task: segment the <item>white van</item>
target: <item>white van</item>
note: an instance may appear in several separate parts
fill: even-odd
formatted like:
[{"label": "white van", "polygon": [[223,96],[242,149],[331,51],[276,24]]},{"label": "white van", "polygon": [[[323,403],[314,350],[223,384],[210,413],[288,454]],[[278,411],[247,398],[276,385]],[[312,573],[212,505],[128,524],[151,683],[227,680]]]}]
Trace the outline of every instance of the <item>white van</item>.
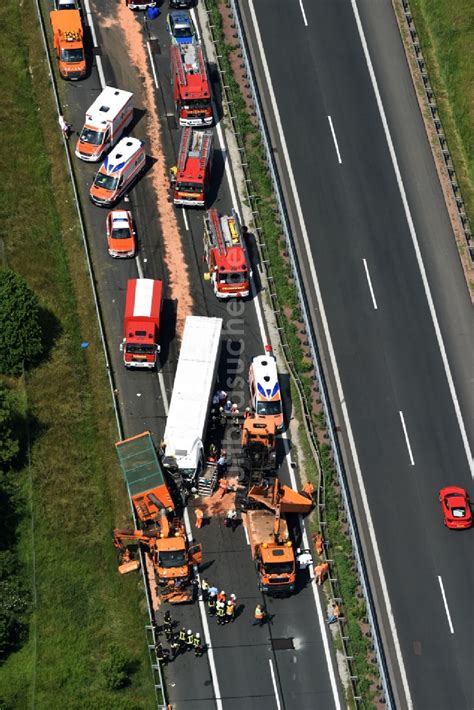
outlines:
[{"label": "white van", "polygon": [[98,206],[109,206],[119,201],[122,196],[131,186],[140,173],[145,168],[146,158],[144,144],[136,138],[128,137],[121,140],[105,159],[99,170],[96,174],[90,190],[90,199]]}]

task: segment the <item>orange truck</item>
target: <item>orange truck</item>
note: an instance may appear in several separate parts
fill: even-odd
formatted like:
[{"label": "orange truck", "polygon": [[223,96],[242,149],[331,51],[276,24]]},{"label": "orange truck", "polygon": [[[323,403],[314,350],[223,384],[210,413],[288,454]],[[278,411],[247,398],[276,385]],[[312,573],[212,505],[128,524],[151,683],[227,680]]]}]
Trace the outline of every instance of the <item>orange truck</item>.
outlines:
[{"label": "orange truck", "polygon": [[201,545],[189,546],[183,523],[177,516],[173,499],[165,479],[150,432],[144,433],[116,443],[116,449],[131,501],[141,529],[131,531],[114,529],[114,544],[120,554],[119,570],[122,574],[138,568],[140,563],[138,552],[140,548],[148,555],[152,564],[153,576],[161,598],[172,603],[191,602],[193,595],[188,588],[192,572],[192,566],[201,563],[202,551]]},{"label": "orange truck", "polygon": [[50,18],[53,34],[53,42],[54,48],[59,64],[59,71],[62,78],[69,80],[77,80],[83,78],[86,73],[86,64],[83,40],[83,28],[79,10],[55,10],[50,13]]},{"label": "orange truck", "polygon": [[172,45],[170,49],[171,69],[174,101],[179,118],[180,126],[194,126],[199,127],[213,125],[213,116],[210,86],[201,47],[196,44],[182,44],[180,45]]},{"label": "orange truck", "polygon": [[250,290],[250,273],[239,220],[234,209],[230,216],[219,214],[217,210],[210,209],[204,219],[204,252],[209,271],[209,278],[212,284],[216,297],[220,299],[235,297],[248,297]]},{"label": "orange truck", "polygon": [[250,506],[258,508],[245,511],[242,515],[259,581],[259,590],[270,595],[281,596],[290,594],[295,590],[296,572],[296,561],[294,545],[290,537],[288,526],[285,516],[286,513],[307,513],[313,508],[312,495],[312,487],[308,486],[300,493],[282,485],[275,479],[273,486],[257,485],[251,487],[247,495]]},{"label": "orange truck", "polygon": [[183,131],[179,150],[173,201],[176,206],[199,207],[205,207],[206,194],[210,184],[213,136],[211,131],[198,131],[186,126]]}]

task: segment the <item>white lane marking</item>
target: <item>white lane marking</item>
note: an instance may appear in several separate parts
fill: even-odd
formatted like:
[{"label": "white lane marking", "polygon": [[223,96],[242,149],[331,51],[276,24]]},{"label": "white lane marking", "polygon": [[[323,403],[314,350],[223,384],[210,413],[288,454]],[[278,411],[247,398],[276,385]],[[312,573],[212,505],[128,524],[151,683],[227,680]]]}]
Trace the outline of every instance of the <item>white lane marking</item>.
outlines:
[{"label": "white lane marking", "polygon": [[379,309],[378,308],[372,284],[371,279],[368,268],[367,262],[365,258],[363,258],[363,262],[367,280],[373,304],[375,310]]},{"label": "white lane marking", "polygon": [[[276,99],[256,16],[253,0],[249,0],[249,6],[252,17],[254,28],[277,127],[288,172],[292,192],[298,215],[302,235],[308,258],[308,264],[314,285],[330,359],[335,379],[337,391],[352,455],[362,502],[365,511],[368,529],[375,559],[396,654],[402,677],[407,702],[411,708],[412,703],[394,617],[388,592],[388,588],[383,569],[375,531],[354,439],[334,350],[322,297],[320,286],[313,260],[311,258],[311,247],[293,172]],[[340,708],[336,679],[332,658],[329,649],[329,645],[324,642],[326,659],[329,671],[335,704]]]},{"label": "white lane marking", "polygon": [[151,47],[149,40],[147,40],[146,44],[152,71],[154,81],[155,85],[156,88],[159,89],[159,84],[154,61],[152,56]]},{"label": "white lane marking", "polygon": [[[86,11],[87,20],[90,27],[93,43],[94,48],[97,48],[99,46],[97,40],[94,24],[92,19],[92,15],[90,7],[89,0],[84,0],[84,4]],[[104,89],[106,85],[105,77],[103,69],[102,61],[101,56],[97,55],[95,57],[101,88]]]},{"label": "white lane marking", "polygon": [[336,135],[331,116],[327,115],[332,135],[336,150],[339,164],[342,164],[342,160],[337,140]]},{"label": "white lane marking", "polygon": [[161,363],[158,359],[158,377],[160,389],[162,395],[163,405],[166,417],[168,416],[169,408],[169,404],[166,390],[165,385],[163,374],[161,367]]},{"label": "white lane marking", "polygon": [[139,276],[142,280],[144,277],[144,275],[143,268],[141,263],[141,259],[139,255],[137,255],[136,258],[136,263]]},{"label": "white lane marking", "polygon": [[305,26],[308,26],[308,23],[304,8],[302,0],[299,0],[300,8],[302,13]]},{"label": "white lane marking", "polygon": [[418,264],[432,320],[446,375],[451,396],[472,478],[474,479],[474,462],[467,435],[466,430],[448,360],[446,351],[434,304],[413,221],[390,132],[368,48],[357,5],[355,0],[351,0],[351,2],[357,25],[375,95],[396,177]]},{"label": "white lane marking", "polygon": [[443,584],[441,576],[438,575],[438,580],[445,608],[446,613],[451,634],[454,634],[454,628],[452,622],[450,613]]},{"label": "white lane marking", "polygon": [[[204,600],[199,599],[198,603],[206,646],[206,654],[208,658],[213,686],[215,695],[217,710],[223,710],[223,706],[221,696],[217,672],[208,621],[206,611]],[[190,543],[193,539],[192,530],[190,522],[188,508],[184,508],[184,520],[187,537]],[[200,588],[200,577],[197,566],[194,566],[195,576]]]},{"label": "white lane marking", "polygon": [[415,464],[413,456],[410,442],[404,418],[403,412],[399,410],[399,414],[403,431],[405,438],[408,451],[410,460],[411,466],[414,466]]},{"label": "white lane marking", "polygon": [[270,670],[273,684],[276,701],[276,704],[277,710],[281,710],[281,705],[276,678],[274,669],[272,659],[269,659]]},{"label": "white lane marking", "polygon": [[248,546],[249,544],[250,546],[250,542],[246,525],[244,523],[243,527],[246,540]]},{"label": "white lane marking", "polygon": [[183,215],[183,218],[185,225],[186,230],[189,231],[189,225],[187,217],[186,209],[184,207],[182,211]]}]

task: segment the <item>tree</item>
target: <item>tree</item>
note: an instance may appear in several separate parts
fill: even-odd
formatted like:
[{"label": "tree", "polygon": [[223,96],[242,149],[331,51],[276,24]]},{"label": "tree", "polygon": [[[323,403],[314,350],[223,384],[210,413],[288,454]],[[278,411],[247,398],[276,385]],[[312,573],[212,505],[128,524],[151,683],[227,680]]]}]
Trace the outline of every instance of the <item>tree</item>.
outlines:
[{"label": "tree", "polygon": [[15,395],[4,384],[0,382],[0,468],[4,468],[9,466],[13,462],[19,451],[19,443],[17,439],[14,435],[12,426],[16,413],[16,406]]},{"label": "tree", "polygon": [[21,276],[10,270],[0,271],[0,370],[1,374],[15,375],[21,373],[22,363],[29,364],[39,357],[43,351],[43,336],[39,318],[40,308],[38,300]]}]

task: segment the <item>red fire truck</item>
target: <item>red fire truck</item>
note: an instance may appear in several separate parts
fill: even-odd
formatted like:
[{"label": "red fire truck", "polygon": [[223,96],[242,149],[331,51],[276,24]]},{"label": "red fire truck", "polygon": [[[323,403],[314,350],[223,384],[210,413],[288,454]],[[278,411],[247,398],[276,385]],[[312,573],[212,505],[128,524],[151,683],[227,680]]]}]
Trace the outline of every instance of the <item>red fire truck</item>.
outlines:
[{"label": "red fire truck", "polygon": [[239,220],[234,209],[231,216],[220,215],[216,209],[210,209],[204,217],[204,249],[209,271],[209,275],[215,294],[217,298],[244,297],[249,296],[250,284],[250,273]]},{"label": "red fire truck", "polygon": [[186,126],[205,126],[212,125],[213,119],[210,86],[201,47],[197,44],[183,44],[181,45],[172,45],[170,49],[171,57],[171,68],[173,87],[173,95],[180,124]]},{"label": "red fire truck", "polygon": [[158,343],[160,331],[160,319],[162,303],[162,281],[149,279],[128,279],[124,319],[124,338],[121,347],[123,353],[125,368],[146,368],[150,369],[155,368],[160,347]]},{"label": "red fire truck", "polygon": [[188,126],[183,131],[180,146],[174,188],[174,196],[173,200],[175,205],[204,207],[206,194],[210,183],[213,138],[212,131],[197,131]]}]

